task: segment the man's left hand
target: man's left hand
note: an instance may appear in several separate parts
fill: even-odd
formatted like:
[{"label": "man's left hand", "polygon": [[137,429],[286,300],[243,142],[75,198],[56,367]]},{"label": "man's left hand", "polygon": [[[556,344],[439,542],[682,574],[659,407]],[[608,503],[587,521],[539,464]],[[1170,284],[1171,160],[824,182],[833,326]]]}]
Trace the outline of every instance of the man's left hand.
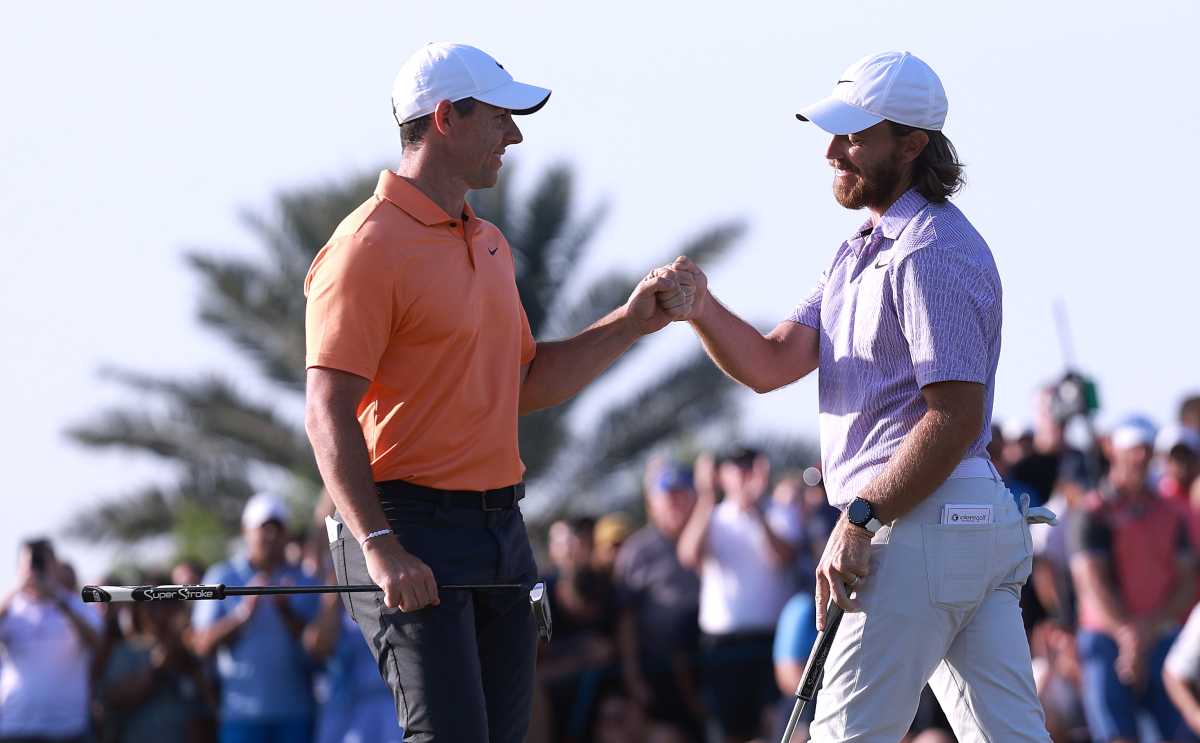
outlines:
[{"label": "man's left hand", "polygon": [[817,626],[819,630],[825,629],[827,604],[831,594],[839,607],[848,612],[861,611],[860,603],[849,595],[870,574],[870,556],[871,536],[865,529],[851,524],[843,517],[839,519],[828,541],[816,573],[816,596]]}]

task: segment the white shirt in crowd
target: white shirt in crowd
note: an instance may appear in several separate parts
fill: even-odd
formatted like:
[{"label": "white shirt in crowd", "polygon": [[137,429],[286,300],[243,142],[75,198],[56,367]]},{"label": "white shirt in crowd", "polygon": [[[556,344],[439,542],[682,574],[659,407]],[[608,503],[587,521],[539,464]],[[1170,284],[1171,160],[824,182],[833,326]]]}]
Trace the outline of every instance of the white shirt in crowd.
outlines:
[{"label": "white shirt in crowd", "polygon": [[[754,631],[772,631],[785,604],[796,590],[796,566],[794,562],[776,566],[772,564],[766,535],[757,517],[727,500],[717,504],[712,516],[707,537],[706,553],[700,571],[701,585],[699,624],[705,634],[718,635]],[[796,508],[764,499],[762,503],[767,523],[778,537],[792,544],[799,543],[802,533],[800,516]]]},{"label": "white shirt in crowd", "polygon": [[1184,627],[1171,648],[1165,662],[1165,669],[1175,676],[1183,680],[1195,683],[1200,681],[1200,605],[1192,610]]},{"label": "white shirt in crowd", "polygon": [[[18,736],[69,737],[84,734],[88,724],[89,668],[90,652],[62,612],[48,601],[32,601],[19,593],[12,600],[7,613],[0,621],[0,737]],[[70,609],[99,632],[102,624],[101,618],[77,597],[65,597]]]}]

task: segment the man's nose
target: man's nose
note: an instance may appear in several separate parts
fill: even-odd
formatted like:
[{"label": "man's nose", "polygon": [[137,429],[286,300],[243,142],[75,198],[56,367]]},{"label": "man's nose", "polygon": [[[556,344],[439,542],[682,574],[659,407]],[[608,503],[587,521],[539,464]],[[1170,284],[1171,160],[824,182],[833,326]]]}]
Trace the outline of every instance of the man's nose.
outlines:
[{"label": "man's nose", "polygon": [[523,140],[523,135],[514,120],[510,125],[510,130],[508,134],[508,144],[520,144]]},{"label": "man's nose", "polygon": [[830,160],[845,159],[847,137],[843,135],[835,135],[831,140],[827,148],[826,154],[826,158]]}]

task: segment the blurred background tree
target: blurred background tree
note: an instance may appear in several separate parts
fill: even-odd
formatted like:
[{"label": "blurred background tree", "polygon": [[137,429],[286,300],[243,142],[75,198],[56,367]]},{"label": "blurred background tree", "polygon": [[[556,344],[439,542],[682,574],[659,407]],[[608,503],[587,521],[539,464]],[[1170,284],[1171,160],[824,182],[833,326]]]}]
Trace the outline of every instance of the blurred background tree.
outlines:
[{"label": "blurred background tree", "polygon": [[[279,194],[273,215],[243,213],[240,220],[260,242],[261,258],[251,259],[196,249],[186,254],[187,266],[201,281],[198,321],[230,343],[255,377],[248,382],[238,373],[219,369],[184,380],[119,368],[102,369],[101,376],[134,392],[134,404],[105,409],[67,431],[72,440],[91,448],[125,450],[166,463],[170,482],[145,484],[106,498],[76,517],[70,529],[79,537],[131,544],[169,535],[178,555],[210,561],[224,556],[229,538],[237,533],[241,507],[252,492],[269,485],[293,498],[297,514],[307,514],[321,485],[302,423],[304,376],[304,279],[312,259],[339,222],[374,190],[377,170],[336,183]],[[588,430],[572,430],[568,421],[578,399],[521,419],[520,438],[535,521],[627,503],[638,496],[638,472],[650,451],[684,441],[699,427],[731,424],[736,418],[733,387],[698,350],[674,365],[650,367],[630,395],[601,409]],[[477,213],[501,227],[514,249],[519,290],[536,338],[561,338],[575,333],[625,301],[640,275],[616,269],[591,277],[577,272],[606,216],[603,204],[578,215],[572,170],[566,165],[553,166],[537,177],[524,199],[513,192],[511,164],[495,188],[470,195]],[[706,228],[644,267],[662,264],[685,252],[706,267],[733,247],[745,227],[732,220]],[[597,501],[585,496],[603,492]]]}]

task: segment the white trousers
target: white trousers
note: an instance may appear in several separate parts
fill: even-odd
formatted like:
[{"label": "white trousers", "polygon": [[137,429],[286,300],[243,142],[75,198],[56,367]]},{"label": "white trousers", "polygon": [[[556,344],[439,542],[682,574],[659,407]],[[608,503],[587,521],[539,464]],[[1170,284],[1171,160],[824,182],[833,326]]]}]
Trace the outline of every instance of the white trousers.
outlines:
[{"label": "white trousers", "polygon": [[[961,743],[1034,741],[1049,743],[1043,712],[1035,691],[1030,655],[1019,606],[1020,590],[1031,573],[1032,547],[1027,523],[1008,490],[995,478],[950,479],[914,510],[879,531],[872,540],[871,573],[856,592],[864,611],[845,614],[827,660],[811,730],[812,743],[896,743],[908,732],[924,685],[930,684]],[[943,504],[992,505],[994,523],[979,525],[941,525]]]}]

